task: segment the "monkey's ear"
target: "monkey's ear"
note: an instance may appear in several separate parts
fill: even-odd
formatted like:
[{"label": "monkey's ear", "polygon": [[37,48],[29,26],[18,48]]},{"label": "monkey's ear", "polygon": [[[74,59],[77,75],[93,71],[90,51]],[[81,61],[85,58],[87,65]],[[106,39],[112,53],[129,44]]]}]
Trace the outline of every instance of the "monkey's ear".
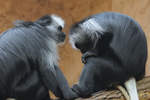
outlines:
[{"label": "monkey's ear", "polygon": [[16,27],[23,26],[28,27],[28,26],[33,24],[33,22],[28,21],[26,22],[22,20],[17,20],[14,22],[13,23]]},{"label": "monkey's ear", "polygon": [[99,41],[101,41],[103,36],[103,33],[102,33],[98,31],[94,31],[96,32],[92,33],[91,38],[93,42],[93,47],[95,48]]},{"label": "monkey's ear", "polygon": [[23,23],[25,22],[22,20],[17,20],[12,23],[16,26],[19,26]]},{"label": "monkey's ear", "polygon": [[46,15],[42,17],[35,21],[37,23],[41,25],[41,26],[45,26],[49,25],[52,21],[52,18],[48,15]]},{"label": "monkey's ear", "polygon": [[[101,32],[97,31],[93,34],[95,35],[93,39],[95,40],[94,41],[94,46],[95,48],[98,43],[108,45],[111,41],[113,37],[113,34],[110,32]],[[94,38],[95,38],[96,39],[94,39]]]}]

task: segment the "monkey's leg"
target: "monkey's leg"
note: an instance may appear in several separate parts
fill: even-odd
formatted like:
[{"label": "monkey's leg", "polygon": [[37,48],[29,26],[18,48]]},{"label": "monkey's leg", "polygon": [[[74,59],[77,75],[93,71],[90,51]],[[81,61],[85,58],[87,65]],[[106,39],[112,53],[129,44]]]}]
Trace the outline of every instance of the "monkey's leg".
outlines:
[{"label": "monkey's leg", "polygon": [[126,90],[120,85],[117,86],[117,87],[122,93],[126,99],[126,100],[130,100],[130,98]]},{"label": "monkey's leg", "polygon": [[91,96],[91,95],[94,91],[94,86],[95,88],[94,82],[95,80],[94,79],[96,72],[94,72],[98,70],[94,69],[97,67],[93,66],[92,62],[88,62],[85,64],[80,77],[79,82],[78,84],[73,85],[72,89],[81,97],[87,97]]},{"label": "monkey's leg", "polygon": [[13,94],[11,95],[15,96],[15,99],[18,100],[50,100],[49,92],[47,88],[44,85],[41,80],[41,76],[40,78],[38,71],[37,70],[33,70],[32,72],[22,79],[19,83],[19,84],[11,86],[13,87]]},{"label": "monkey's leg", "polygon": [[10,94],[6,91],[8,91],[7,88],[4,88],[8,86],[5,85],[1,83],[4,83],[0,81],[0,100],[5,100],[9,97],[8,96],[6,96]]},{"label": "monkey's leg", "polygon": [[[3,97],[3,94],[0,94],[0,100],[6,100],[6,97]],[[1,91],[2,91],[2,90],[1,89]]]}]

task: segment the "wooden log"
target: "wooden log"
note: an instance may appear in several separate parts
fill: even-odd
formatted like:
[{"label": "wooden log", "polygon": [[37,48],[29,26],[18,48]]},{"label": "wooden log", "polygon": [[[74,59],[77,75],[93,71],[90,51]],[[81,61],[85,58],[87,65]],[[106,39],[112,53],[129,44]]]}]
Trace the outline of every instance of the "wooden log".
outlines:
[{"label": "wooden log", "polygon": [[[125,100],[124,96],[122,94],[119,90],[115,89],[117,90],[105,90],[98,92],[94,94],[89,98],[79,98],[75,100]],[[138,91],[139,97],[140,99],[138,100],[150,100],[150,77],[145,77],[144,79],[140,80],[137,84]]]}]

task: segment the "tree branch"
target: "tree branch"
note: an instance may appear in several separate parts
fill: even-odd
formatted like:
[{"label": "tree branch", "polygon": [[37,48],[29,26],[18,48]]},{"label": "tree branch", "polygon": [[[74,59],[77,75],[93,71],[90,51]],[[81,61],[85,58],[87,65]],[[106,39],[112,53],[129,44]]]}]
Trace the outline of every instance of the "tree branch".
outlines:
[{"label": "tree branch", "polygon": [[[103,90],[105,91],[101,91],[96,93],[92,95],[93,96],[89,98],[85,98],[83,99],[84,98],[79,98],[75,100],[125,100],[124,96],[122,94],[119,90]],[[140,100],[150,100],[150,77],[145,77],[144,79],[139,81],[137,84],[138,91]]]}]

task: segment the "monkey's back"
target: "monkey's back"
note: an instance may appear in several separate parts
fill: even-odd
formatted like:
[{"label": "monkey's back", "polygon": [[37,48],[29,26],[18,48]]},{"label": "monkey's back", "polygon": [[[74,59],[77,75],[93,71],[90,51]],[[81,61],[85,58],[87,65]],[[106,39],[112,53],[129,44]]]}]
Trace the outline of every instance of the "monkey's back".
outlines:
[{"label": "monkey's back", "polygon": [[[42,41],[42,38],[41,36],[40,39],[39,39],[38,35],[40,31],[40,29],[36,31],[37,30],[32,29],[28,29],[24,27],[17,27],[8,30],[0,35],[0,96],[2,95],[7,97],[8,96],[14,96],[26,97],[30,97],[27,95],[32,95],[33,99],[36,94],[29,93],[32,91],[34,93],[39,92],[41,92],[37,90],[41,88],[41,91],[44,91],[43,93],[45,93],[45,91],[48,93],[48,91],[42,83],[39,76],[38,69],[37,71],[38,64],[35,63],[36,59],[40,53],[40,47],[44,47],[46,48],[44,40]],[[38,38],[40,41],[36,41]],[[46,94],[43,94],[43,96],[46,95]],[[0,98],[1,100],[1,96]]]},{"label": "monkey's back", "polygon": [[144,76],[145,72],[145,66],[147,58],[147,43],[145,35],[142,29],[139,24],[130,17],[122,14],[110,12],[105,12],[107,13],[98,14],[91,17],[97,18],[95,20],[97,21],[104,30],[104,35],[106,31],[112,34],[112,39],[109,45],[109,46],[113,51],[118,58],[119,58],[119,62],[121,65],[117,67],[122,67],[129,75],[134,77],[137,79],[138,79]]}]

